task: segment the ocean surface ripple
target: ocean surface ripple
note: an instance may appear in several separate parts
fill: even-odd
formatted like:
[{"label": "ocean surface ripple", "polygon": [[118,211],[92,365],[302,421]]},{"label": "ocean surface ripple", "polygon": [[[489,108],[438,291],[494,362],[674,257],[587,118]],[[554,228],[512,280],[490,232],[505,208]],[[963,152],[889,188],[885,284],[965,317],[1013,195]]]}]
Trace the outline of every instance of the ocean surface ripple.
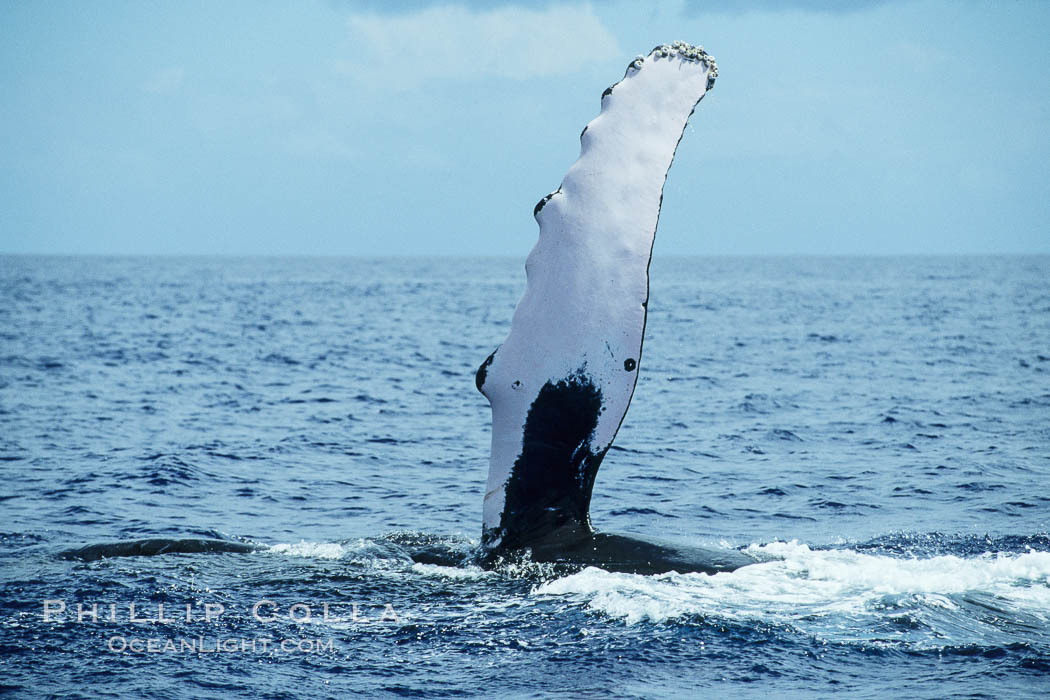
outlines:
[{"label": "ocean surface ripple", "polygon": [[[588,569],[567,575],[521,560],[487,572],[469,563],[477,541],[488,451],[488,406],[472,384],[475,369],[505,333],[525,280],[519,261],[500,259],[117,258],[0,256],[0,690],[28,696],[189,698],[394,696],[677,697],[690,693],[940,697],[1046,697],[1050,675],[1050,257],[684,258],[654,260],[645,350],[635,400],[596,481],[591,519],[602,530],[747,550],[767,560],[729,574],[638,576]],[[70,560],[60,554],[87,545],[141,538],[210,538],[253,544],[258,551]]]}]

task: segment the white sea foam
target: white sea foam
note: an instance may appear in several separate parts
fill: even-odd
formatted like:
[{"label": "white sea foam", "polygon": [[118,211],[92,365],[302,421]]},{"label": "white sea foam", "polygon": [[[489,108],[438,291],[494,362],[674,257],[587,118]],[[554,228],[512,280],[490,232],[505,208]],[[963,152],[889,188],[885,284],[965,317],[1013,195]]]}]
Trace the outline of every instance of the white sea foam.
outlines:
[{"label": "white sea foam", "polygon": [[265,551],[275,554],[320,559],[337,559],[374,565],[405,564],[412,563],[409,555],[396,545],[379,540],[360,539],[341,542],[310,542],[303,540],[297,543],[285,543],[272,545]]},{"label": "white sea foam", "polygon": [[808,627],[813,620],[849,620],[862,624],[865,619],[889,616],[903,598],[909,606],[953,611],[969,596],[987,597],[997,607],[1050,622],[1050,552],[1031,551],[1023,554],[987,554],[974,558],[943,556],[921,559],[905,559],[862,553],[847,549],[816,550],[794,541],[750,546],[752,552],[782,558],[776,561],[754,564],[732,572],[712,575],[672,573],[656,576],[611,573],[593,568],[537,586],[533,593],[545,596],[565,596],[594,610],[633,623],[645,620],[657,622],[694,616],[779,623]]},{"label": "white sea foam", "polygon": [[416,563],[411,566],[413,571],[422,575],[440,577],[452,579],[478,579],[497,576],[495,572],[485,570],[475,566],[459,567],[454,567],[431,564]]},{"label": "white sea foam", "polygon": [[312,558],[329,559],[341,559],[350,551],[347,545],[339,543],[311,542],[303,540],[297,543],[286,543],[271,545],[266,551],[271,553]]}]

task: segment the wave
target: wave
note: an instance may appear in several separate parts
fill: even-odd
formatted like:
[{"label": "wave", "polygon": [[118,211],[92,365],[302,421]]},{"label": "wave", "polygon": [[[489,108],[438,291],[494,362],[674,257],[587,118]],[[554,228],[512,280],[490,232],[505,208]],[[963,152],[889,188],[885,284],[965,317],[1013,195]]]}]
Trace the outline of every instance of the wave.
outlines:
[{"label": "wave", "polygon": [[864,553],[849,549],[813,549],[805,544],[794,541],[749,546],[748,552],[777,560],[754,564],[729,573],[644,576],[611,573],[593,568],[535,586],[533,595],[564,597],[591,610],[629,623],[703,622],[713,620],[787,626],[828,641],[903,644],[920,647],[971,644],[1050,641],[1050,552],[999,553],[991,551],[969,559],[950,554],[925,558],[904,558]]},{"label": "wave", "polygon": [[409,531],[400,531],[373,538],[364,538],[334,542],[311,542],[303,540],[297,543],[279,543],[263,548],[268,553],[319,559],[336,559],[380,567],[422,565],[449,568],[463,567],[473,559],[475,543],[462,537],[434,535],[428,533]]}]

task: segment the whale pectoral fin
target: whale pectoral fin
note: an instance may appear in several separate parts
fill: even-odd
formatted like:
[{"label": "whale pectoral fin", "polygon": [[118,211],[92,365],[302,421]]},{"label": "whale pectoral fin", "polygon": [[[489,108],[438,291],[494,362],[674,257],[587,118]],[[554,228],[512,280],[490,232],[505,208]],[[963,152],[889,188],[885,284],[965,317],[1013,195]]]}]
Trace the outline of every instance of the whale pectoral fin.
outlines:
[{"label": "whale pectoral fin", "polygon": [[475,378],[478,389],[489,399],[493,411],[491,455],[484,510],[483,543],[487,548],[523,547],[557,532],[591,533],[588,513],[594,477],[625,416],[637,382],[649,292],[648,271],[665,178],[688,119],[718,73],[713,60],[701,49],[677,42],[632,61],[622,81],[603,93],[600,113],[581,133],[581,154],[556,191],[539,200],[533,212],[540,228],[539,240],[526,261],[527,287],[516,309],[507,340],[480,366]]}]

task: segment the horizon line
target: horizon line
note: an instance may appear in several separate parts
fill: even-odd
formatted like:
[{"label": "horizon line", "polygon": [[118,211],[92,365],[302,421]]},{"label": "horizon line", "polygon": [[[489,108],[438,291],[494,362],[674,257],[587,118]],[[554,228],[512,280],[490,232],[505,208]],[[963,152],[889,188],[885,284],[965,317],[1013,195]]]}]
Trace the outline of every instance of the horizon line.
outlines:
[{"label": "horizon line", "polygon": [[[253,258],[350,259],[523,259],[520,254],[473,253],[370,253],[366,254],[350,253],[290,253],[254,252],[238,253],[222,252],[206,253],[138,252],[122,253],[100,252],[18,252],[0,251],[0,257],[101,258],[204,258],[237,259]],[[729,253],[712,252],[706,253],[662,253],[654,255],[652,259],[677,258],[863,258],[942,257],[946,258],[1007,257],[1033,257],[1050,256],[1050,250],[1039,251],[949,252],[829,252]]]}]

